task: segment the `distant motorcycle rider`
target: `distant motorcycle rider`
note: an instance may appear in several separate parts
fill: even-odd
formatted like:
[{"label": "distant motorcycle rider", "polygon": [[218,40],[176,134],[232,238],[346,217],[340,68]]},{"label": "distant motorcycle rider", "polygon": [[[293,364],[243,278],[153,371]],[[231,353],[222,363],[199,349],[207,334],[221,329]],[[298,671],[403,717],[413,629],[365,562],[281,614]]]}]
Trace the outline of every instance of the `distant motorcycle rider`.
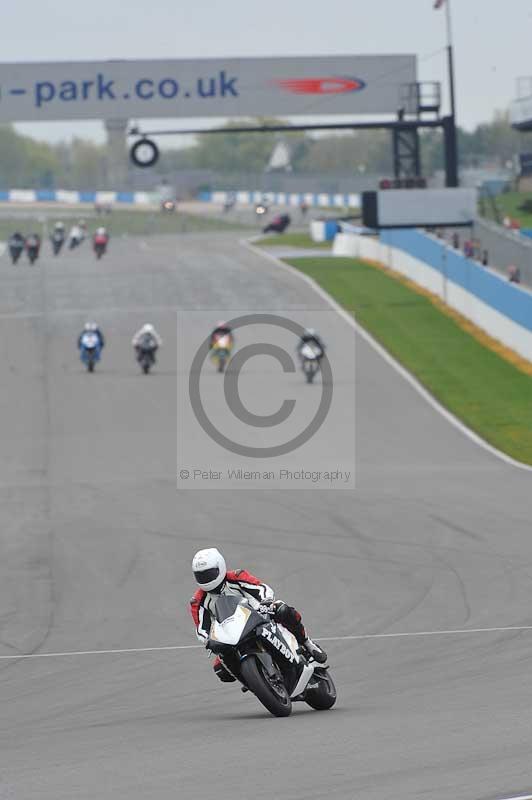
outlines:
[{"label": "distant motorcycle rider", "polygon": [[39,234],[31,232],[25,239],[25,244],[26,252],[31,263],[33,263],[39,255],[41,244],[41,239]]},{"label": "distant motorcycle rider", "polygon": [[78,349],[81,349],[83,342],[83,337],[85,333],[90,333],[94,334],[98,337],[100,349],[103,349],[105,345],[105,341],[104,336],[100,328],[96,322],[90,321],[86,322],[78,338]]},{"label": "distant motorcycle rider", "polygon": [[69,248],[72,249],[80,245],[85,237],[85,233],[83,229],[80,224],[75,224],[70,228],[69,235]]},{"label": "distant motorcycle rider", "polygon": [[155,354],[157,350],[162,344],[162,339],[154,327],[151,323],[146,323],[136,332],[132,340],[132,344],[135,350],[138,361],[143,349],[151,349],[153,353],[153,360],[155,363]]},{"label": "distant motorcycle rider", "polygon": [[217,340],[225,336],[228,336],[230,341],[230,347],[232,348],[234,344],[234,336],[231,328],[227,323],[223,321],[219,321],[214,329],[211,334],[210,339],[210,348],[213,348]]},{"label": "distant motorcycle rider", "polygon": [[10,255],[13,262],[15,264],[23,251],[25,247],[25,237],[21,233],[17,231],[10,235],[8,241],[8,246]]},{"label": "distant motorcycle rider", "polygon": [[109,235],[106,228],[102,226],[97,228],[95,232],[93,237],[93,241],[94,245],[107,245],[109,239]]},{"label": "distant motorcycle rider", "polygon": [[301,351],[306,344],[310,345],[317,353],[317,358],[319,362],[325,354],[326,346],[316,330],[312,328],[306,328],[299,341],[297,348],[298,355],[301,357]]},{"label": "distant motorcycle rider", "polygon": [[54,254],[57,255],[60,251],[64,243],[65,237],[65,227],[63,222],[59,221],[55,223],[52,233],[50,237]]},{"label": "distant motorcycle rider", "polygon": [[17,231],[9,236],[8,243],[9,247],[13,246],[20,247],[24,247],[25,239],[24,235]]},{"label": "distant motorcycle rider", "polygon": [[[299,645],[318,663],[326,663],[327,656],[323,649],[309,638],[304,626],[299,612],[282,601],[276,600],[273,589],[252,574],[242,569],[228,572],[224,557],[215,547],[197,551],[192,562],[192,568],[195,579],[200,588],[194,594],[190,602],[190,608],[198,639],[208,647],[211,624],[216,599],[221,594],[240,596],[246,598],[257,611],[269,616],[289,630],[295,637]],[[236,679],[225,669],[220,659],[216,658],[214,665],[214,671],[223,682],[231,682]]]}]

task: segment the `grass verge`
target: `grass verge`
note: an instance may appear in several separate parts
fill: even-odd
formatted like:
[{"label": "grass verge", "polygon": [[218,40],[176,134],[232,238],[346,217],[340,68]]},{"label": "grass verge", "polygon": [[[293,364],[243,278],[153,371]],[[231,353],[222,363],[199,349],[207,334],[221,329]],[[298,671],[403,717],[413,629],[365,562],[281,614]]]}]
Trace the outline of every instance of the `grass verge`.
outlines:
[{"label": "grass verge", "polygon": [[[507,192],[500,194],[494,198],[502,218],[507,216],[520,222],[522,228],[532,229],[532,193]],[[493,208],[487,199],[481,203],[481,212],[489,219],[494,220]]]},{"label": "grass verge", "polygon": [[254,242],[254,245],[268,247],[285,247],[326,249],[331,250],[332,242],[316,242],[312,240],[309,234],[305,233],[299,233],[295,232],[276,235],[272,235]]},{"label": "grass verge", "polygon": [[355,314],[357,320],[447,408],[487,441],[519,461],[532,465],[532,378],[496,353],[484,346],[458,324],[457,320],[439,310],[428,296],[418,293],[395,278],[389,273],[368,264],[348,258],[323,259],[312,257],[287,260],[290,264],[315,280],[344,307]]},{"label": "grass verge", "polygon": [[0,240],[5,241],[13,231],[19,230],[24,234],[34,231],[43,234],[43,220],[46,219],[49,231],[56,221],[63,221],[67,231],[76,220],[85,218],[90,234],[101,225],[105,225],[110,232],[111,236],[132,235],[146,236],[162,234],[226,231],[250,231],[248,226],[208,217],[178,212],[174,214],[164,214],[159,211],[143,210],[127,210],[115,209],[110,215],[96,216],[92,210],[88,212],[82,209],[71,211],[66,215],[63,209],[57,208],[57,214],[47,208],[45,213],[37,208],[27,209],[19,209],[11,215],[7,213],[0,218]]}]

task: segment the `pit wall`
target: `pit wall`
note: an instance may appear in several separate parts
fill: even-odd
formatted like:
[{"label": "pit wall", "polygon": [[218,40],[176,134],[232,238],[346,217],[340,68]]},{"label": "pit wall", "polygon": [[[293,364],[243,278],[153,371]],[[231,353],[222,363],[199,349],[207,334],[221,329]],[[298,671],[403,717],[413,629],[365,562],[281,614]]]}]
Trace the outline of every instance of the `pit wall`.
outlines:
[{"label": "pit wall", "polygon": [[411,280],[418,285],[434,294],[485,332],[532,363],[532,293],[506,280],[497,274],[464,257],[461,253],[442,243],[436,238],[416,230],[390,230],[381,232],[380,238],[341,232],[335,237],[333,251],[335,255],[350,256],[379,263]]},{"label": "pit wall", "polygon": [[198,199],[204,202],[209,202],[223,205],[227,199],[235,197],[237,205],[249,206],[264,201],[271,205],[298,208],[302,203],[306,203],[309,207],[336,208],[360,208],[360,194],[353,193],[347,194],[313,193],[293,193],[250,191],[213,191],[199,192]]}]

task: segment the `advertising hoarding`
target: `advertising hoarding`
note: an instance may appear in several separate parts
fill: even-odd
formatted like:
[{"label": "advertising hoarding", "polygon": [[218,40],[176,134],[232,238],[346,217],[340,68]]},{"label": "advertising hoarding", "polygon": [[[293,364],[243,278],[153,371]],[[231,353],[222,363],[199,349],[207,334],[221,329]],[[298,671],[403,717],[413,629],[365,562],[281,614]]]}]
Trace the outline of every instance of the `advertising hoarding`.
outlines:
[{"label": "advertising hoarding", "polygon": [[469,226],[475,220],[477,209],[477,189],[457,188],[447,188],[445,189],[410,189],[398,190],[394,189],[375,192],[363,192],[362,197],[362,216],[364,225],[371,228],[434,227]]},{"label": "advertising hoarding", "polygon": [[0,122],[46,120],[220,117],[292,115],[390,114],[398,110],[401,85],[416,81],[416,57],[412,55],[350,55],[352,56],[201,59],[187,60],[135,60],[88,62],[8,63],[0,64]]}]

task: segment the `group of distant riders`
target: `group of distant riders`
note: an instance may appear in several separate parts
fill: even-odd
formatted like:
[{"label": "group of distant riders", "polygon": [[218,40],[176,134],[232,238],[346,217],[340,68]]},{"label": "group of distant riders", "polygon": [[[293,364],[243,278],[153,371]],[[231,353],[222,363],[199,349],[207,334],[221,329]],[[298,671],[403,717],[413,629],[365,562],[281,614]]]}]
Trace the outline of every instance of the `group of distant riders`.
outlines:
[{"label": "group of distant riders", "polygon": [[[67,235],[64,223],[60,221],[56,222],[50,235],[52,250],[54,255],[58,255],[66,243],[69,250],[73,250],[82,244],[88,235],[87,226],[84,220],[80,220],[72,226]],[[32,232],[24,236],[20,231],[16,231],[9,237],[8,244],[9,253],[13,264],[17,263],[24,251],[32,265],[39,256],[41,245],[41,238],[38,233]],[[105,226],[99,226],[92,237],[92,245],[96,258],[100,259],[106,251],[109,240],[109,234]]]},{"label": "group of distant riders", "polygon": [[[156,362],[157,351],[162,345],[162,339],[152,323],[146,323],[133,335],[132,342],[136,359],[146,375]],[[86,323],[78,338],[77,342],[81,360],[87,367],[88,371],[92,372],[96,363],[100,360],[102,351],[105,346],[105,340],[102,330],[96,322],[91,321]],[[228,322],[219,321],[213,330],[209,339],[209,346],[211,357],[217,364],[220,372],[220,353],[225,353],[224,365],[229,358],[234,345],[234,334]],[[325,353],[325,346],[319,334],[314,329],[305,329],[298,343],[297,352],[302,363],[305,359],[305,348],[312,347],[318,366]]]}]

